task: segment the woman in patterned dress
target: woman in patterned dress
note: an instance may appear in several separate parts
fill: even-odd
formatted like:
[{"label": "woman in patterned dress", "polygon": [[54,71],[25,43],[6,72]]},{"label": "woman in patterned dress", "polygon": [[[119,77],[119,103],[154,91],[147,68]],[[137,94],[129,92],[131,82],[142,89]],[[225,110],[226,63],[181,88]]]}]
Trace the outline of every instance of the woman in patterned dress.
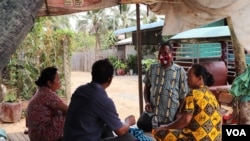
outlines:
[{"label": "woman in patterned dress", "polygon": [[190,92],[185,99],[185,102],[181,109],[181,113],[179,118],[170,124],[162,125],[158,128],[153,131],[153,134],[157,141],[221,141],[222,126],[221,119],[222,118],[219,109],[220,109],[219,104],[217,100],[210,90],[209,92],[208,86],[211,86],[214,82],[213,76],[208,72],[207,72],[206,68],[199,64],[195,64],[188,70],[188,84],[190,88]]},{"label": "woman in patterned dress", "polygon": [[63,134],[63,130],[65,118],[65,114],[67,113],[68,106],[63,102],[57,94],[56,91],[61,87],[59,75],[57,71],[57,68],[53,67],[47,67],[42,71],[40,76],[36,82],[35,82],[38,87],[38,89],[34,95],[31,99],[27,108],[26,123],[26,125],[28,129],[28,134],[31,141],[58,141],[62,138]]}]

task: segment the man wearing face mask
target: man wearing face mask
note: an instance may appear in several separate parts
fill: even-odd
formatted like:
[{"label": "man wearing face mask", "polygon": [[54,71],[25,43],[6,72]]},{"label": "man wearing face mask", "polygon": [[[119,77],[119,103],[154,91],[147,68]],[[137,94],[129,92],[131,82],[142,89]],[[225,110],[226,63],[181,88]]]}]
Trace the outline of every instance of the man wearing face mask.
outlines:
[{"label": "man wearing face mask", "polygon": [[146,74],[143,80],[144,84],[144,93],[145,107],[145,111],[140,117],[137,122],[138,127],[146,132],[152,131],[151,119],[154,114],[156,116],[158,121],[158,125],[169,123],[173,121],[177,118],[178,112],[180,112],[179,108],[182,104],[185,97],[188,92],[187,78],[186,73],[183,67],[178,65],[173,62],[173,55],[172,57],[173,50],[172,45],[167,42],[165,42],[161,44],[160,43],[158,57],[159,63],[151,65]]}]

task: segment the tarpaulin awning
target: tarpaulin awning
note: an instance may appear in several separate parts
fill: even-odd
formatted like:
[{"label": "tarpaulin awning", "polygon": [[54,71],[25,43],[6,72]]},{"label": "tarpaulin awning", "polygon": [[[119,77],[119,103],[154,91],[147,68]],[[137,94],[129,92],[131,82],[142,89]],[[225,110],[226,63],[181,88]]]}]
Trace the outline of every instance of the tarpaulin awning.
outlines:
[{"label": "tarpaulin awning", "polygon": [[[162,33],[164,35],[174,35],[181,32],[191,29],[196,28],[209,23],[225,18],[230,17],[232,21],[234,30],[240,45],[245,48],[250,52],[250,42],[249,37],[250,33],[250,29],[248,28],[250,24],[250,19],[246,18],[250,12],[250,0],[233,0],[235,1],[223,0],[220,1],[216,0],[166,0],[45,0],[43,7],[39,10],[38,16],[62,15],[80,12],[86,11],[90,10],[101,9],[118,5],[125,3],[126,4],[131,4],[135,3],[148,4],[149,9],[153,12],[160,15],[165,15],[165,21]],[[137,28],[133,28],[134,31]]]},{"label": "tarpaulin awning", "polygon": [[69,14],[82,12],[91,10],[100,9],[106,8],[118,5],[120,4],[120,0],[45,0],[44,3],[37,16],[49,16],[64,15]]},{"label": "tarpaulin awning", "polygon": [[64,15],[69,14],[82,12],[92,10],[101,9],[119,5],[122,4],[133,4],[137,3],[144,4],[152,4],[157,2],[157,0],[45,0],[43,5],[38,14],[38,16],[49,16]]},{"label": "tarpaulin awning", "polygon": [[250,34],[250,30],[249,26],[250,24],[250,19],[248,18],[250,11],[250,0],[220,0],[222,1],[214,0],[165,0],[163,1],[158,1],[157,3],[149,5],[150,10],[158,14],[165,15],[165,25],[162,32],[163,35],[174,35],[181,32],[191,29],[199,27],[218,20],[226,18],[230,18],[232,26],[230,27],[234,32],[239,42],[239,46],[244,47],[250,53],[250,45],[249,47],[250,42],[249,38]]}]

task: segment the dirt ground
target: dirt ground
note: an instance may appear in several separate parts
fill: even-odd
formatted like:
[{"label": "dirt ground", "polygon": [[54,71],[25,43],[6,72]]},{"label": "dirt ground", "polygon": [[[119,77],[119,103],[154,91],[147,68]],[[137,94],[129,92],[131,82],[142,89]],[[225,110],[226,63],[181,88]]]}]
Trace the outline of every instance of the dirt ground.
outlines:
[{"label": "dirt ground", "polygon": [[[106,89],[106,90],[108,94],[113,100],[115,104],[121,120],[124,120],[126,116],[130,115],[131,114],[135,115],[136,119],[138,119],[139,115],[139,102],[138,81],[138,76],[136,75],[126,75],[124,76],[114,76],[112,84]],[[72,72],[71,75],[71,92],[73,93],[76,88],[80,85],[84,84],[91,81],[91,74],[88,72]],[[23,132],[26,128],[25,127],[25,117],[23,117],[19,122],[13,123],[1,123],[0,121],[0,128],[5,129],[7,133],[19,132]]]}]

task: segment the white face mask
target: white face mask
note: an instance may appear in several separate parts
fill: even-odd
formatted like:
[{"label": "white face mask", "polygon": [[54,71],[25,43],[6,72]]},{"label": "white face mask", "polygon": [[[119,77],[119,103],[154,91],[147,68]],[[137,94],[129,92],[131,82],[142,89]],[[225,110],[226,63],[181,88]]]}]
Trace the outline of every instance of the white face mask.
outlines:
[{"label": "white face mask", "polygon": [[166,56],[164,56],[160,55],[159,59],[161,63],[162,64],[166,65],[168,62]]},{"label": "white face mask", "polygon": [[162,63],[166,64],[169,62],[165,61]]}]

